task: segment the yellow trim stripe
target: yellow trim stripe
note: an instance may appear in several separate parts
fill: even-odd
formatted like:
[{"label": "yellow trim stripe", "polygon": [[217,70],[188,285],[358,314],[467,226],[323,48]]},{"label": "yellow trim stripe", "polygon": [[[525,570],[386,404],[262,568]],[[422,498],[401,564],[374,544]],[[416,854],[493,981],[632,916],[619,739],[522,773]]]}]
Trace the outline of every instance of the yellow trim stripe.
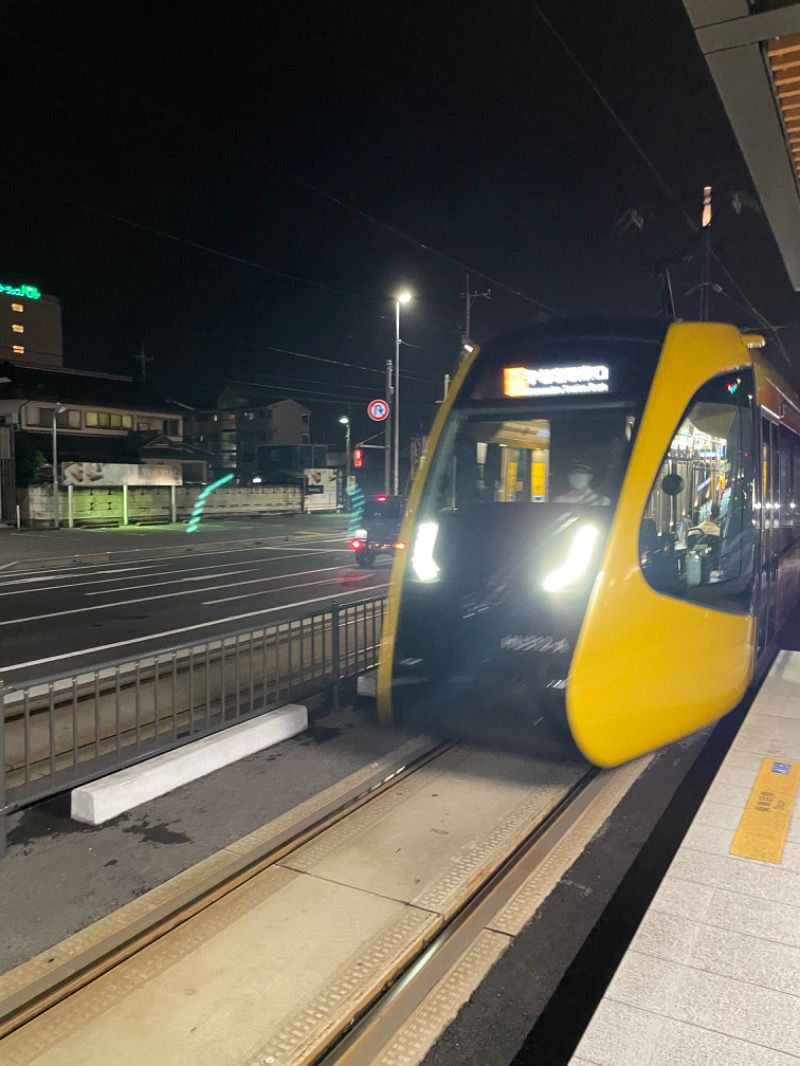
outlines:
[{"label": "yellow trim stripe", "polygon": [[406,547],[395,555],[390,582],[387,607],[383,618],[377,681],[377,696],[378,718],[383,725],[390,725],[392,718],[392,703],[391,694],[395,640],[397,632],[402,586],[408,557],[413,550],[412,536],[419,504],[430,467],[431,460],[435,453],[445,424],[464,381],[479,355],[480,348],[476,345],[471,353],[460,365],[434,421],[421,464],[413,483],[400,534],[400,540]]},{"label": "yellow trim stripe", "polygon": [[730,850],[730,854],[777,864],[781,863],[800,778],[800,764],[773,758],[763,760],[749,797]]}]

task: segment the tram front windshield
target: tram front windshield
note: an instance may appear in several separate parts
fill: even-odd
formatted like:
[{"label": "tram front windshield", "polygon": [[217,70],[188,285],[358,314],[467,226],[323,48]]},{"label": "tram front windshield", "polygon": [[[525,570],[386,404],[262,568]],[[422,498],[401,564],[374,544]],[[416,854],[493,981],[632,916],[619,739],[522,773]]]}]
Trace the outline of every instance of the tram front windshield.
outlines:
[{"label": "tram front windshield", "polygon": [[561,511],[572,506],[610,506],[618,495],[627,461],[635,419],[634,405],[554,409],[548,405],[547,418],[535,410],[463,409],[454,412],[446,428],[426,486],[421,511],[429,517],[449,512],[461,512],[475,505],[520,503],[549,508],[554,504]]}]

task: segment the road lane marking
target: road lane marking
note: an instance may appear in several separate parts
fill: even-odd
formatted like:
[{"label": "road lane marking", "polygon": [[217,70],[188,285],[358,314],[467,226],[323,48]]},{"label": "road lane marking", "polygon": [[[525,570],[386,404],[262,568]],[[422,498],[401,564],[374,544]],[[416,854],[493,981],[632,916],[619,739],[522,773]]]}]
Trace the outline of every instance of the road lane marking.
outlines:
[{"label": "road lane marking", "polygon": [[[81,587],[107,585],[123,580],[121,577],[107,577],[99,580],[77,581],[70,584],[61,584],[44,587],[17,589],[10,591],[0,592],[0,597],[14,596],[34,592],[67,591]],[[210,574],[210,571],[235,565],[230,561],[222,563],[205,565],[197,567],[169,567],[157,573],[139,575],[147,578],[180,574],[186,574],[198,571],[209,573],[211,578],[219,575]],[[285,555],[262,560],[266,565],[281,561],[297,559],[297,555]],[[129,590],[134,591],[147,586],[130,584],[111,590],[119,592]],[[132,568],[133,569],[157,569],[161,564],[152,564],[151,566]],[[52,577],[29,580],[53,580]],[[252,563],[256,560],[242,560],[243,563]],[[107,569],[99,573],[111,573]]]},{"label": "road lane marking", "polygon": [[[246,581],[230,583],[211,587],[207,589],[200,588],[181,591],[174,591],[163,594],[116,601],[109,603],[81,607],[31,616],[24,618],[17,618],[0,621],[0,627],[11,625],[19,626],[32,622],[101,610],[108,610],[114,608],[125,608],[134,604],[154,602],[158,600],[176,598],[181,596],[201,594],[220,589],[278,580],[287,577],[304,575],[309,572],[305,571],[295,575],[279,575]],[[325,569],[337,571],[347,567],[334,567]],[[289,588],[302,587],[298,585]],[[316,572],[325,572],[321,570]]]},{"label": "road lane marking", "polygon": [[[62,574],[75,574],[78,570],[82,572],[98,572],[96,567],[104,567],[103,573],[109,573],[108,567],[148,568],[145,564],[157,566],[168,560],[196,559],[208,556],[267,550],[282,550],[303,553],[313,550],[305,547],[296,546],[286,543],[272,547],[263,543],[204,551],[194,549],[183,551],[177,551],[171,555],[165,555],[160,558],[151,556],[140,560],[135,558],[115,561],[109,558],[101,563],[79,564],[48,568],[39,572],[52,577]],[[326,550],[349,553],[349,536],[344,533],[318,538],[321,544],[340,542],[343,546],[338,549],[331,548]],[[142,549],[116,549],[112,551],[92,550],[71,553],[77,557],[83,555],[112,554],[116,551],[152,551],[157,549],[140,548]],[[299,536],[304,534],[279,534],[267,539],[276,539],[282,536],[286,541],[291,536]],[[21,578],[10,583],[17,583],[25,579]]]},{"label": "road lane marking", "polygon": [[[250,567],[246,569],[231,571],[227,573],[208,575],[202,574],[191,577],[159,582],[149,585],[130,586],[130,591],[138,591],[144,588],[157,587],[170,584],[207,581],[234,575],[241,573],[255,572],[259,567]],[[257,579],[252,579],[253,582],[260,582],[276,580],[309,574],[309,575],[347,568],[343,567],[327,567],[291,573],[283,573],[265,576]],[[108,589],[95,592],[84,592],[84,597],[106,595],[112,593],[126,591],[126,589]],[[234,587],[248,582],[238,582],[228,585],[215,586],[219,588]],[[190,591],[213,591],[212,586],[208,589]],[[155,596],[151,599],[160,598]]]},{"label": "road lane marking", "polygon": [[121,588],[112,588],[83,593],[84,597],[106,596],[128,591],[139,591],[150,588],[159,588],[170,585],[193,582],[208,581],[257,571],[258,567],[252,566],[242,569],[230,570],[222,573],[210,574],[206,572],[195,576],[178,578],[133,586],[129,585]]},{"label": "road lane marking", "polygon": [[[231,602],[256,596],[263,595],[263,591],[256,591],[248,593],[201,602],[205,606]],[[358,586],[362,590],[368,590],[377,587],[386,587],[387,583],[376,585],[364,585]]]},{"label": "road lane marking", "polygon": [[[334,597],[327,595],[280,606],[252,611],[166,631],[146,635],[91,648],[85,648],[45,658],[0,667],[3,673],[25,669],[50,663],[120,648],[130,645],[177,635],[241,620],[274,613],[322,602],[330,602]],[[356,594],[363,595],[363,588],[349,593],[345,592],[340,594],[337,599]],[[226,634],[215,634],[215,638],[224,638]],[[90,664],[81,668],[88,670],[94,669]],[[146,654],[156,654],[156,649]]]}]

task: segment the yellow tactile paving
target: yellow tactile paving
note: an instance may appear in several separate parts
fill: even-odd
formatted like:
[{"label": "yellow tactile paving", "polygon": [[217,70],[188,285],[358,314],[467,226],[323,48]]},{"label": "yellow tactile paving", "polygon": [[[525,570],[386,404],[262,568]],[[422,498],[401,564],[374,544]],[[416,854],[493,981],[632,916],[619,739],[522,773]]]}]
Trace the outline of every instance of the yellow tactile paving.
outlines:
[{"label": "yellow tactile paving", "polygon": [[775,863],[781,862],[794,806],[800,775],[800,764],[770,757],[763,760],[750,793],[730,850],[732,855]]}]

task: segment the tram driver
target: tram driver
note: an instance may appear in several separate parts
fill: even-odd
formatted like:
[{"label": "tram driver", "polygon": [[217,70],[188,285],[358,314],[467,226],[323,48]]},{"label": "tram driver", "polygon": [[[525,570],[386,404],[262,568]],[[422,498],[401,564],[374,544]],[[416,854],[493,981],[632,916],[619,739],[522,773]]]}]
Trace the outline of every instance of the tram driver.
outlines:
[{"label": "tram driver", "polygon": [[610,506],[610,498],[595,493],[591,486],[594,473],[591,467],[579,462],[573,462],[569,469],[568,480],[570,487],[568,491],[555,498],[555,502],[600,506]]}]

